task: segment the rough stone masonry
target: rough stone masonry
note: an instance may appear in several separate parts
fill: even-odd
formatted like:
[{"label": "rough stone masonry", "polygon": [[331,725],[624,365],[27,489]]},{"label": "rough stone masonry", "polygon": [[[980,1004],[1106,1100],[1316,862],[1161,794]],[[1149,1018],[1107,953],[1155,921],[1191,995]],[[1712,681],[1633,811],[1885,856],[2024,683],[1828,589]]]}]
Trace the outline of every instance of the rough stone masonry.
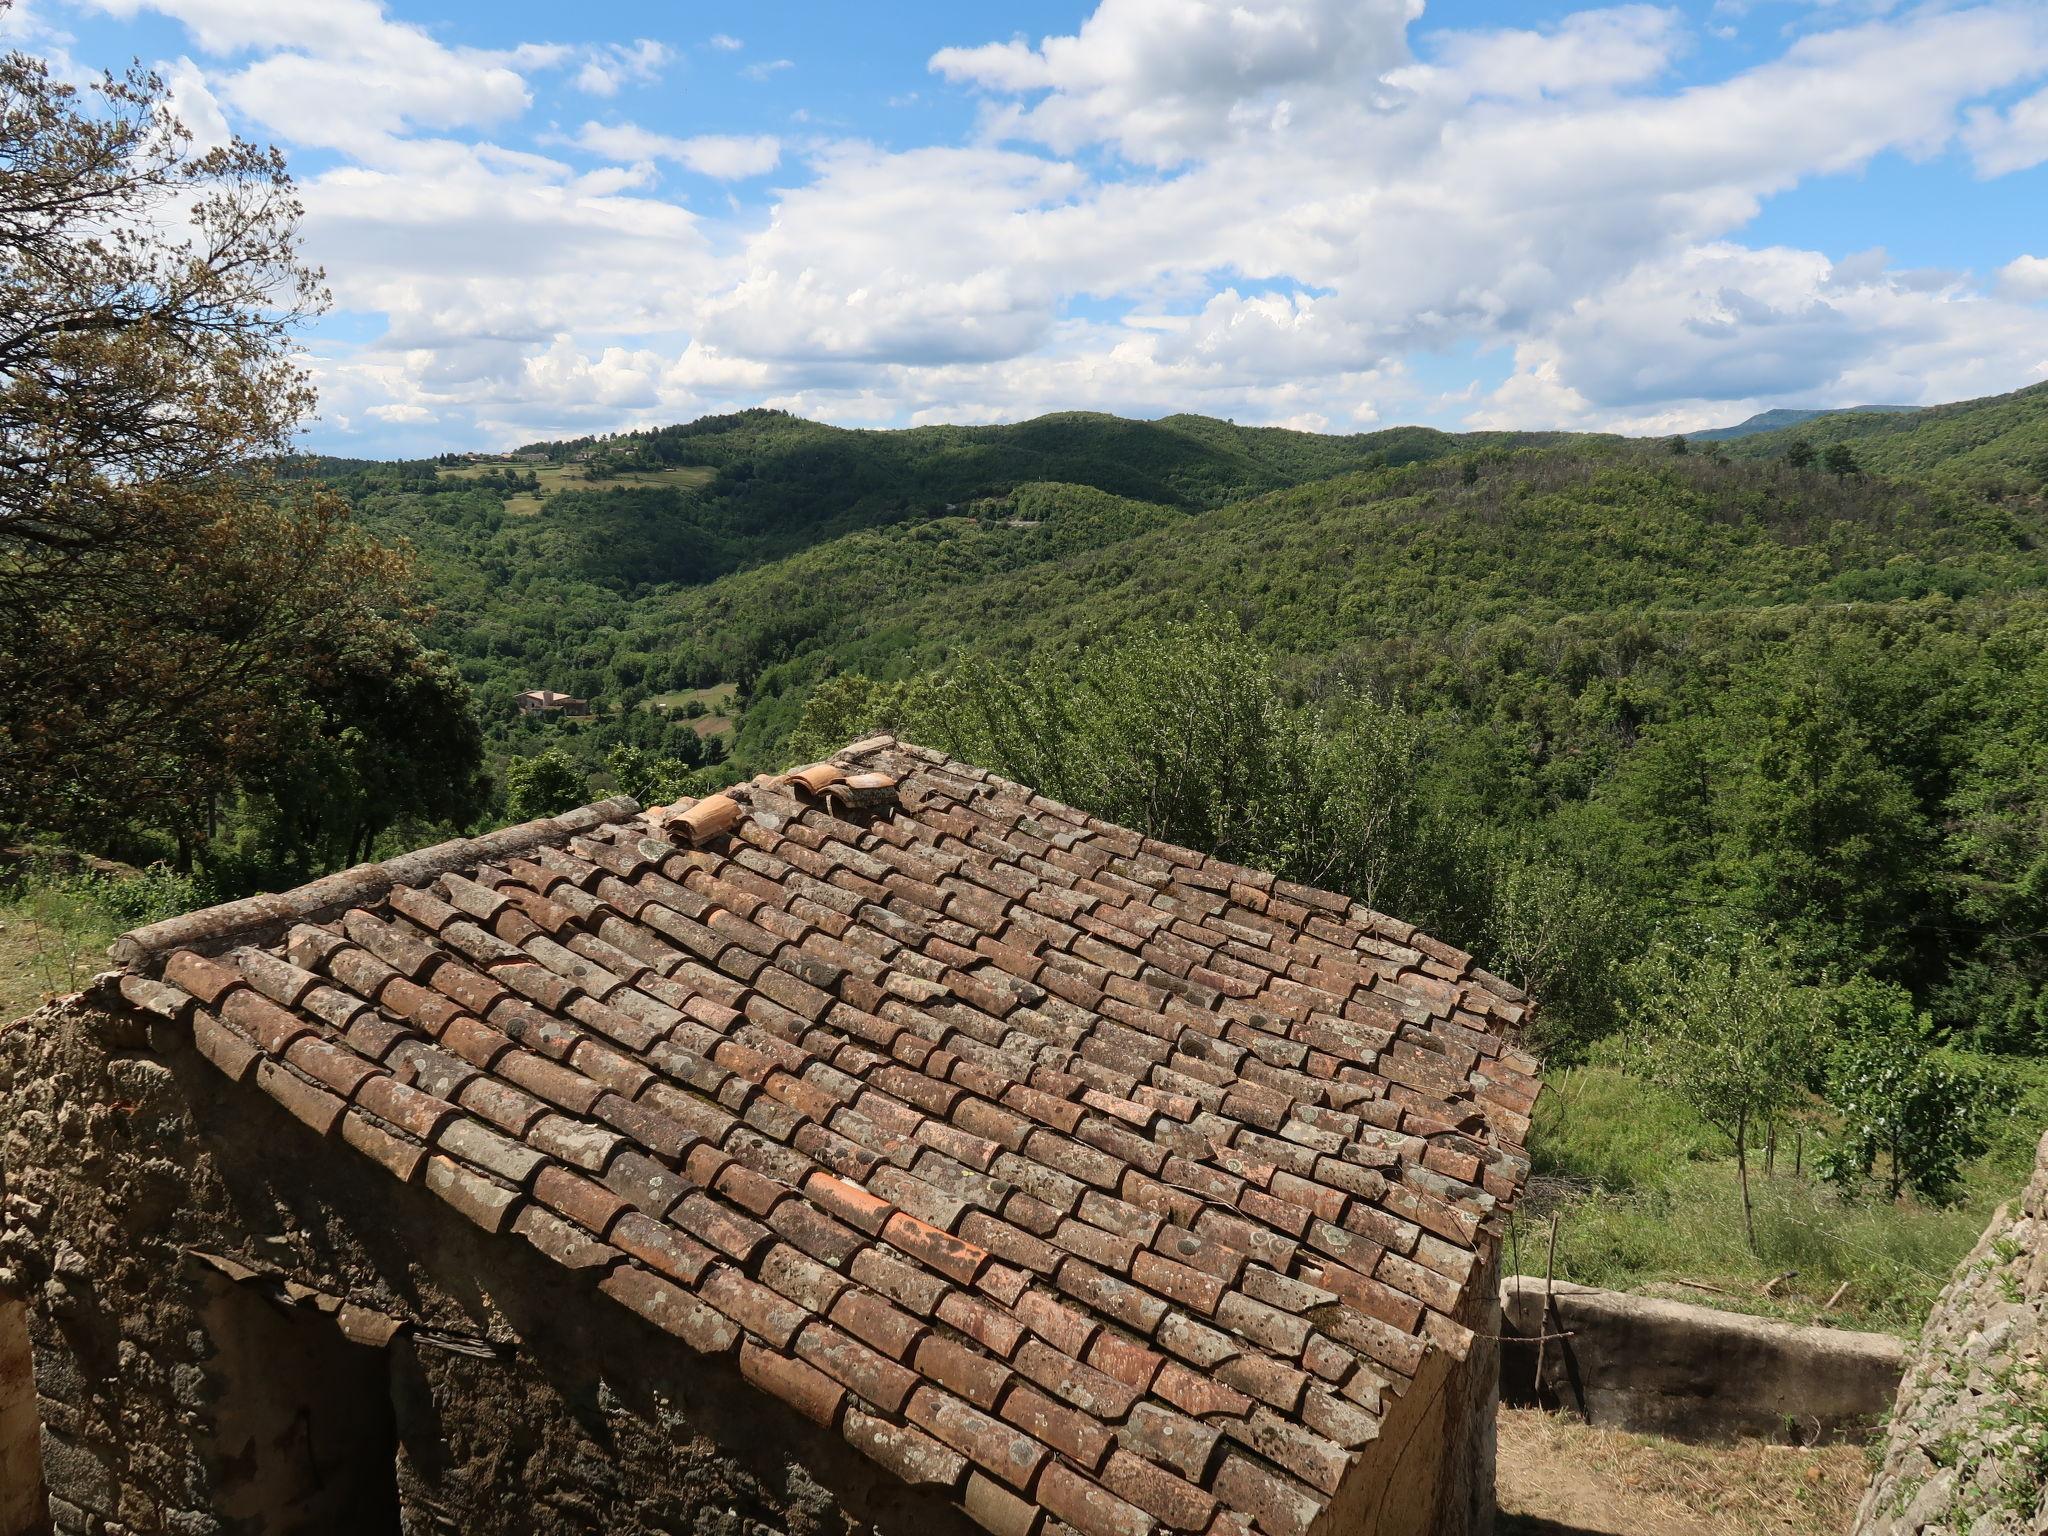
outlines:
[{"label": "rough stone masonry", "polygon": [[1939,1298],[1904,1374],[1883,1461],[1857,1513],[1853,1536],[2040,1536],[2048,1531],[2048,1135],[2043,1135],[2033,1176],[2016,1204],[2002,1207]]}]

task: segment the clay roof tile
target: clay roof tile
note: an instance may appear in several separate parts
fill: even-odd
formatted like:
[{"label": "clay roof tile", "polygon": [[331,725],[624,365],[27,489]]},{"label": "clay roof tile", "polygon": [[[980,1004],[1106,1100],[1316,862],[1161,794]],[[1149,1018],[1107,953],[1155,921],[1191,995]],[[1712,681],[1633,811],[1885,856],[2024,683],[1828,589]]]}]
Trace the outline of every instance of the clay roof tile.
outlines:
[{"label": "clay roof tile", "polygon": [[1125,831],[944,756],[879,736],[796,772],[646,814],[619,801],[374,869],[123,938],[125,1004],[183,1025],[214,1065],[492,1232],[507,1229],[691,1349],[734,1356],[749,1383],[825,1425],[904,1481],[947,1489],[995,1536],[1148,1536],[1156,1529],[1224,1536],[1306,1536],[1430,1350],[1464,1351],[1467,1288],[1487,1273],[1520,1181],[1538,1064],[1514,1041],[1533,1005],[1460,952],[1346,899]]}]

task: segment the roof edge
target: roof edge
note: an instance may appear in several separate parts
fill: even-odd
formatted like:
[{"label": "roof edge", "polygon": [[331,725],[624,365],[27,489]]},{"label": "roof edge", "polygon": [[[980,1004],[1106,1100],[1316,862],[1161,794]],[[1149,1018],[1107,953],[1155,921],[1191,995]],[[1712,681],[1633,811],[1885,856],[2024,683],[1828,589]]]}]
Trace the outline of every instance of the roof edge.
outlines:
[{"label": "roof edge", "polygon": [[297,924],[328,922],[351,908],[373,903],[398,885],[425,885],[442,875],[559,842],[602,825],[630,820],[642,812],[638,801],[622,794],[552,817],[537,819],[472,838],[456,839],[377,863],[358,865],[283,893],[262,893],[160,921],[121,934],[108,949],[114,966],[134,974],[153,974],[173,951],[187,950],[210,956],[240,945],[273,943]]}]

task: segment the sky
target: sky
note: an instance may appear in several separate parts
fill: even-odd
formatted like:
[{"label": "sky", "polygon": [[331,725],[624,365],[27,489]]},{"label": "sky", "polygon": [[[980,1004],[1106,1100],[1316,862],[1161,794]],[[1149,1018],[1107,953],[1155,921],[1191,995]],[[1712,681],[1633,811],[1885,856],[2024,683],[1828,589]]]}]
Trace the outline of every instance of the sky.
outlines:
[{"label": "sky", "polygon": [[325,269],[334,304],[302,337],[321,401],[305,445],[321,452],[388,458],[627,429],[760,404],[856,427],[1010,420],[1071,408],[1151,417],[1181,411],[1337,433],[1403,424],[1669,433],[1730,423],[1773,405],[1923,404],[1996,393],[2048,378],[2048,1],[1728,0],[1589,6],[1534,0],[909,0],[609,0],[15,0],[0,33],[74,80],[137,59],[160,70],[201,142],[237,135],[282,147],[301,190],[307,253]]}]

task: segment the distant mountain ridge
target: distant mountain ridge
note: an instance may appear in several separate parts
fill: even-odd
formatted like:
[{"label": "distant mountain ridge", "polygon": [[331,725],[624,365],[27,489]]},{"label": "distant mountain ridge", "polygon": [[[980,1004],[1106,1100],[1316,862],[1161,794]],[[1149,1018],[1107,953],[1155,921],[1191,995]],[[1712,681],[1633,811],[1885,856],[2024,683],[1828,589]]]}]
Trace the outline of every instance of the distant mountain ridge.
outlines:
[{"label": "distant mountain ridge", "polygon": [[1921,408],[1901,405],[1865,405],[1845,408],[1776,408],[1756,414],[1737,424],[1688,434],[1693,441],[1727,441],[1797,426],[1823,416],[1858,414],[1905,415]]}]

